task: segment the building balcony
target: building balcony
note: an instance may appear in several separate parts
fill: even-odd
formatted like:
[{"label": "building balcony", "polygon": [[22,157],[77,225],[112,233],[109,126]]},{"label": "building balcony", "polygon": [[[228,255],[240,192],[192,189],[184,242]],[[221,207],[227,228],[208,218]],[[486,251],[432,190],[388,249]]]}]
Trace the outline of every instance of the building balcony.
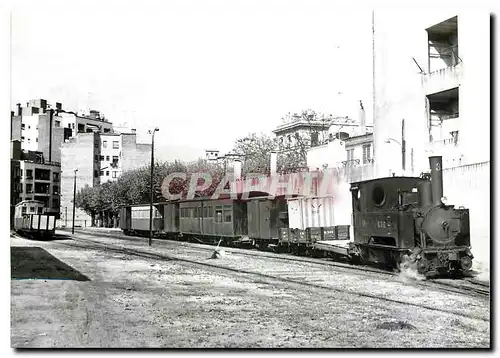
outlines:
[{"label": "building balcony", "polygon": [[448,90],[454,88],[459,87],[462,77],[462,64],[461,62],[454,66],[447,67],[437,70],[423,76],[423,84],[424,90],[426,95],[430,94],[437,93]]}]

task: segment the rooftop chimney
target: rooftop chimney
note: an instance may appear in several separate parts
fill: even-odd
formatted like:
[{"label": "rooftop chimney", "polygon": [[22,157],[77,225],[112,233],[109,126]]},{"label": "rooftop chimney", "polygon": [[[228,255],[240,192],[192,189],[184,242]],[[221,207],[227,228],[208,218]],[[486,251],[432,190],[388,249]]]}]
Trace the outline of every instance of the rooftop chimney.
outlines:
[{"label": "rooftop chimney", "polygon": [[235,160],[234,163],[234,178],[235,180],[239,180],[241,177],[241,168],[242,164],[240,160]]},{"label": "rooftop chimney", "polygon": [[275,152],[271,152],[271,156],[270,171],[271,176],[275,176],[277,171],[277,153]]},{"label": "rooftop chimney", "polygon": [[365,112],[361,99],[360,101],[359,120],[359,129],[360,135],[362,135],[366,134],[366,127]]}]

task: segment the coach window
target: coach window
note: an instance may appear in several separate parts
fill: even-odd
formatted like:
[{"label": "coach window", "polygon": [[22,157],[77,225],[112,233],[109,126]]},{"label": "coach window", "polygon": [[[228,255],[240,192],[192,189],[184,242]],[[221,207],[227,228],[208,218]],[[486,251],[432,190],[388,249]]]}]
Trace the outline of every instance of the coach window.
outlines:
[{"label": "coach window", "polygon": [[203,216],[204,218],[208,217],[208,207],[204,207],[203,210]]},{"label": "coach window", "polygon": [[232,220],[232,206],[224,206],[224,222],[231,222]]},{"label": "coach window", "polygon": [[26,208],[24,205],[22,208],[22,214],[26,214]]},{"label": "coach window", "polygon": [[34,212],[35,210],[35,208],[34,207],[30,207],[30,212]]},{"label": "coach window", "polygon": [[215,209],[215,222],[219,223],[223,222],[222,217],[223,219],[223,211],[221,206],[216,206]]},{"label": "coach window", "polygon": [[208,207],[208,217],[213,217],[213,207],[209,206],[211,207]]}]

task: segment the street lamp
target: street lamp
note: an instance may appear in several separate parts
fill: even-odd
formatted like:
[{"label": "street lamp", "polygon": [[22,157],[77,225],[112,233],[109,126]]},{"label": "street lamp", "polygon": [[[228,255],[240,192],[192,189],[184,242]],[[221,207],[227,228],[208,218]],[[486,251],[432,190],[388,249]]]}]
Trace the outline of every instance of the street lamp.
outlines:
[{"label": "street lamp", "polygon": [[152,134],[152,138],[151,159],[151,163],[150,184],[150,217],[149,232],[149,236],[148,245],[151,246],[152,242],[152,230],[153,218],[152,213],[153,215],[153,183],[154,161],[154,136],[156,131],[160,131],[158,127],[156,127],[153,131],[149,130],[147,134]]},{"label": "street lamp", "polygon": [[403,175],[405,170],[406,164],[405,156],[406,150],[405,131],[404,125],[406,120],[402,119],[402,131],[401,142],[393,138],[388,138],[383,142],[388,143],[392,142],[391,141],[396,143],[400,146],[401,150],[402,158],[402,167]]},{"label": "street lamp", "polygon": [[73,218],[72,231],[72,235],[74,235],[75,221],[76,200],[76,174],[78,171],[78,169],[75,169],[74,172],[74,190],[73,207]]}]

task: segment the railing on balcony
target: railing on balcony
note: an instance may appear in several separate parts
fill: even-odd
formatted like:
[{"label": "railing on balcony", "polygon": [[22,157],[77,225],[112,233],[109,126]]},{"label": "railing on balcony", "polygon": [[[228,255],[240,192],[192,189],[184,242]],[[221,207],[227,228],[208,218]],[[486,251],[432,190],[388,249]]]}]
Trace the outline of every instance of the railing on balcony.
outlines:
[{"label": "railing on balcony", "polygon": [[356,166],[360,164],[360,159],[351,159],[353,160],[342,161],[343,166],[346,167],[351,167]]},{"label": "railing on balcony", "polygon": [[434,146],[453,147],[457,147],[458,145],[458,139],[456,138],[448,138],[446,139],[436,140],[432,142],[433,147]]}]

